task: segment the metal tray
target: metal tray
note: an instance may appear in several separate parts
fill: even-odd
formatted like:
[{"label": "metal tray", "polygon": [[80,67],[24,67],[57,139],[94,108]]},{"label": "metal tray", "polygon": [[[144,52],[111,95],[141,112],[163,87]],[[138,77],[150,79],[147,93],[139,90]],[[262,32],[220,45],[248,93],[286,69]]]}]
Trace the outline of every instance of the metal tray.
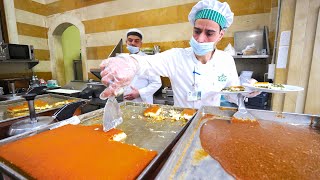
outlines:
[{"label": "metal tray", "polygon": [[[155,120],[151,118],[142,117],[144,109],[150,106],[149,104],[128,102],[119,103],[123,113],[123,123],[116,128],[123,130],[128,135],[124,143],[134,144],[140,147],[152,150],[156,150],[158,154],[149,164],[140,175],[137,179],[147,178],[153,176],[155,171],[163,161],[168,157],[171,150],[191,122],[192,118],[186,122],[178,121],[174,121],[168,118],[161,120]],[[35,131],[25,133],[0,140],[0,145],[8,143],[46,131],[62,125],[65,125],[68,120],[64,120]],[[80,124],[85,126],[87,125],[102,124],[103,109],[99,109],[79,116]],[[20,179],[24,177],[20,173],[0,162],[0,171],[11,177]],[[170,109],[179,112],[185,108],[181,108],[164,105],[160,107],[163,109],[162,116],[168,117]]]},{"label": "metal tray", "polygon": [[[179,121],[171,120],[167,118],[163,120],[155,120],[151,118],[147,118],[143,116],[143,112],[150,104],[139,103],[129,102],[124,102],[120,104],[122,110],[124,122],[116,128],[123,130],[127,135],[125,143],[129,144],[133,144],[146,149],[154,150],[158,152],[158,154],[150,163],[140,175],[138,179],[151,177],[162,161],[168,157],[170,151],[187,128],[191,120],[186,123]],[[81,118],[81,124],[86,125],[98,124],[102,124],[102,119],[103,109],[94,111],[95,115],[88,113],[89,116]],[[185,108],[180,108],[172,106],[164,105],[160,105],[163,110],[160,116],[169,117],[169,111],[172,110],[180,112]]]},{"label": "metal tray", "polygon": [[[19,99],[18,99],[3,101],[0,102],[0,112],[1,114],[0,119],[0,123],[2,123],[17,119],[24,118],[29,116],[29,111],[26,112],[26,114],[23,114],[19,116],[15,116],[7,112],[7,107],[11,106],[20,105],[27,100],[23,99],[25,98],[21,98]],[[54,104],[54,103],[70,99],[79,100],[81,100],[79,98],[75,98],[61,95],[51,94],[44,94],[46,95],[42,95],[36,96],[36,99],[40,99],[50,104]],[[59,105],[61,106],[58,106],[42,110],[36,110],[36,112],[37,114],[46,112],[54,110],[56,110],[64,105]]]},{"label": "metal tray", "polygon": [[[229,120],[232,115],[236,112],[236,109],[231,108],[215,107],[208,107],[204,106],[199,109],[197,113],[189,127],[176,145],[174,150],[157,176],[156,179],[232,179],[234,178],[230,175],[222,168],[218,162],[209,156],[201,160],[193,155],[196,151],[202,149],[199,136],[200,132],[200,127],[207,121],[201,119],[204,115],[209,114],[216,115],[216,119],[222,119]],[[311,115],[290,113],[279,113],[271,111],[259,110],[248,109],[249,112],[254,115],[257,119],[273,121],[297,125],[303,125],[308,126],[310,125],[319,127],[320,123],[320,117],[315,115]]]}]

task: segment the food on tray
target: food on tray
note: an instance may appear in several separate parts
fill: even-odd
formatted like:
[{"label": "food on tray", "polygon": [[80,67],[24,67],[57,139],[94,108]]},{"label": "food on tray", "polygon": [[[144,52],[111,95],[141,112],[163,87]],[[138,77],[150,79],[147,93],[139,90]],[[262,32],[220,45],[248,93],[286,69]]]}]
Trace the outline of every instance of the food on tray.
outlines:
[{"label": "food on tray", "polygon": [[75,102],[76,100],[71,99],[67,99],[69,100],[59,101],[55,103],[54,104],[53,106],[55,107],[60,106],[71,103],[71,102]]},{"label": "food on tray", "polygon": [[136,179],[137,177],[157,154],[157,152],[141,148],[131,145],[111,140],[111,137],[122,132],[116,128],[104,133],[102,125],[96,126],[67,125],[53,130],[49,130],[33,136],[22,139],[0,146],[0,157],[5,160],[7,164],[23,173],[28,175],[26,179]]},{"label": "food on tray", "polygon": [[[29,107],[28,109],[28,102],[23,102],[23,104],[21,105],[11,106],[7,108],[7,111],[10,113],[15,113],[24,111],[28,111]],[[40,100],[35,100],[34,103],[35,110],[42,110],[51,108],[52,106],[47,103],[47,102]]]},{"label": "food on tray", "polygon": [[144,116],[149,117],[156,117],[160,115],[161,111],[161,107],[157,105],[152,105],[154,106],[151,106],[146,109],[145,108],[144,115]]},{"label": "food on tray", "polygon": [[181,113],[181,115],[183,118],[188,120],[189,119],[196,113],[196,110],[195,109],[191,109],[187,108],[188,109],[184,109]]},{"label": "food on tray", "polygon": [[254,85],[254,87],[260,88],[264,88],[277,90],[281,90],[285,88],[283,84],[276,83],[262,82],[256,82]]},{"label": "food on tray", "polygon": [[188,108],[181,111],[181,112],[174,110],[170,110],[169,113],[170,118],[174,120],[182,120],[180,119],[188,120],[197,112],[195,111],[197,110]]},{"label": "food on tray", "polygon": [[[57,102],[52,105],[45,101],[38,99],[37,98],[34,102],[35,111],[36,110],[42,110],[49,109],[53,107],[57,107],[60,106],[73,102],[77,101],[73,99],[71,99],[60,101]],[[7,109],[7,111],[10,113],[14,113],[16,117],[17,115],[15,114],[26,114],[21,112],[27,111],[29,110],[28,106],[28,102],[22,102],[24,103],[20,105],[10,106]]]},{"label": "food on tray", "polygon": [[181,118],[181,113],[179,111],[175,110],[169,110],[169,117],[173,120],[180,120]]},{"label": "food on tray", "polygon": [[283,84],[278,84],[280,83],[276,84],[275,83],[271,84],[271,89],[280,90],[284,89],[285,88]]},{"label": "food on tray", "polygon": [[127,135],[123,132],[119,132],[121,133],[118,133],[112,136],[111,139],[111,140],[115,141],[122,142],[126,139]]},{"label": "food on tray", "polygon": [[7,111],[10,113],[17,113],[23,111],[27,111],[28,109],[28,105],[22,104],[23,105],[9,106],[7,109]]},{"label": "food on tray", "polygon": [[263,88],[269,88],[271,84],[272,83],[266,82],[257,82],[253,84],[254,87]]},{"label": "food on tray", "polygon": [[[52,108],[52,105],[50,105],[46,102],[41,100],[35,100],[34,103],[35,109],[38,110],[42,110]],[[27,105],[28,107],[27,103],[28,102],[23,102]]]},{"label": "food on tray", "polygon": [[207,122],[200,128],[200,138],[203,149],[212,157],[217,160],[226,171],[237,179],[258,179],[262,177],[265,179],[319,179],[320,155],[320,137],[318,132],[305,126],[304,127],[287,124],[282,124],[274,122],[260,120],[260,126],[253,126],[249,123],[231,123],[226,120],[215,120],[210,118],[206,118]]},{"label": "food on tray", "polygon": [[222,92],[233,92],[244,91],[245,89],[245,87],[241,86],[230,86],[225,88],[224,89],[223,87]]}]

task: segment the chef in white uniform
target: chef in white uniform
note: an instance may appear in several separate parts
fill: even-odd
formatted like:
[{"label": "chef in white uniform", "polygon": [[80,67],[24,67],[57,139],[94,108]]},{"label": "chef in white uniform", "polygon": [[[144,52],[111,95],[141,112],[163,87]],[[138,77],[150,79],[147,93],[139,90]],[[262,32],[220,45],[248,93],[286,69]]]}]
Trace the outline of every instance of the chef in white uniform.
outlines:
[{"label": "chef in white uniform", "polygon": [[[153,104],[153,94],[160,88],[162,84],[161,81],[160,76],[156,75],[149,75],[147,71],[145,73],[141,75],[137,74],[133,79],[129,86],[124,87],[124,100],[136,102],[145,102],[151,104]],[[141,56],[145,56],[147,55],[140,50],[140,49],[142,45],[143,34],[142,33],[139,29],[130,29],[127,33],[127,38],[126,43],[128,51],[129,49],[130,54],[136,54]]]},{"label": "chef in white uniform", "polygon": [[[203,105],[214,106],[220,106],[221,95],[217,92],[221,91],[224,87],[239,85],[239,79],[233,57],[223,51],[217,49],[216,45],[223,37],[226,29],[232,24],[234,15],[226,2],[222,3],[216,0],[200,0],[192,9],[188,18],[193,27],[193,35],[191,38],[189,48],[175,48],[149,57],[133,55],[123,55],[117,58],[111,58],[102,62],[100,66],[102,70],[101,74],[103,83],[107,85],[112,81],[113,83],[100,96],[107,97],[113,94],[122,86],[132,79],[135,73],[140,74],[147,71],[151,74],[167,77],[170,79],[174,95],[174,106],[182,107],[199,108]],[[236,103],[236,98],[228,97],[229,101]],[[127,71],[120,71],[119,64]]]}]

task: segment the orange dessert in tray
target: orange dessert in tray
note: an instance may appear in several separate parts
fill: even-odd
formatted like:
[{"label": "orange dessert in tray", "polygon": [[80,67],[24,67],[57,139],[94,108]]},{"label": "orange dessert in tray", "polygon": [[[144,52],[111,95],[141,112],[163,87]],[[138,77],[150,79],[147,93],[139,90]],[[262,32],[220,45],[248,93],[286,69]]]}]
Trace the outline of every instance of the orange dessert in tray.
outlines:
[{"label": "orange dessert in tray", "polygon": [[113,140],[115,136],[123,132],[119,130],[113,129],[107,132],[103,132],[101,125],[89,126],[71,125],[67,125],[56,129],[51,130],[6,144],[0,147],[0,157],[5,163],[17,168],[28,178],[37,179],[127,179],[132,179],[136,178],[157,154],[157,152],[144,149],[131,145],[118,142]]},{"label": "orange dessert in tray", "polygon": [[154,117],[159,116],[160,112],[161,114],[161,110],[160,106],[156,105],[154,105],[150,107],[146,109],[145,108],[144,115],[145,116],[150,117]]},{"label": "orange dessert in tray", "polygon": [[[28,104],[29,103],[25,102],[21,105],[11,106],[7,108],[7,111],[10,113],[15,113],[23,111],[28,111]],[[51,108],[52,106],[47,103],[47,102],[40,100],[35,100],[34,102],[34,106],[36,110],[42,110]]]},{"label": "orange dessert in tray", "polygon": [[195,109],[191,109],[187,108],[188,109],[184,109],[181,113],[181,117],[183,117],[183,118],[188,120],[189,119],[196,113],[196,110]]}]

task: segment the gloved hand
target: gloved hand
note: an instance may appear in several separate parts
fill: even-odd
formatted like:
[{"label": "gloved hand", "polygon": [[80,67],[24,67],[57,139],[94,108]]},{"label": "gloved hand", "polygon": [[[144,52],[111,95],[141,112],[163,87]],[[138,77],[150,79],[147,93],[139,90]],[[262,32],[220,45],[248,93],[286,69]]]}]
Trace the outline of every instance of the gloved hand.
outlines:
[{"label": "gloved hand", "polygon": [[101,81],[103,84],[107,86],[107,88],[100,94],[100,98],[102,99],[106,99],[110,96],[116,96],[119,91],[124,87],[130,84],[138,70],[138,62],[133,58],[129,56],[119,56],[115,57],[112,57],[105,60],[100,64],[101,72],[100,74],[102,78]]},{"label": "gloved hand", "polygon": [[[258,96],[260,93],[261,95],[261,91],[253,91],[245,95],[247,98],[250,98]],[[257,81],[258,83],[258,81],[252,78],[248,81],[248,84],[252,85],[256,83]]]},{"label": "gloved hand", "polygon": [[132,86],[130,86],[130,87],[132,91],[129,93],[125,95],[124,94],[124,99],[129,100],[133,100],[141,96],[140,95],[140,94],[138,89]]}]

